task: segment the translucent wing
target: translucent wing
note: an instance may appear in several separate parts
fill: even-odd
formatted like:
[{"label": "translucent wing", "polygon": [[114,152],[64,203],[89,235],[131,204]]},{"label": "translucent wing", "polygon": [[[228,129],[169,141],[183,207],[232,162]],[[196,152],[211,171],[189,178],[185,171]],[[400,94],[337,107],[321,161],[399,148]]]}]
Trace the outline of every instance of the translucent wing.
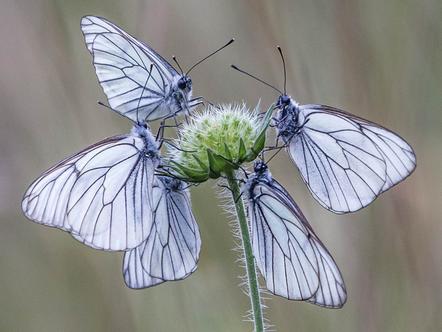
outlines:
[{"label": "translucent wing", "polygon": [[85,37],[86,44],[92,55],[98,79],[108,99],[110,106],[115,110],[136,122],[149,121],[166,117],[174,114],[173,108],[166,104],[166,100],[169,96],[172,83],[177,80],[180,76],[171,65],[147,45],[140,42],[110,22],[102,18],[91,16],[82,17],[81,27]]},{"label": "translucent wing", "polygon": [[144,139],[132,134],[106,139],[59,163],[35,180],[25,194],[22,204],[22,209],[27,217],[36,222],[70,231],[74,237],[95,248],[109,250],[124,250],[136,247],[147,237],[152,218],[151,203],[153,172],[157,164],[155,159],[145,158],[146,143]]},{"label": "translucent wing", "polygon": [[386,182],[386,163],[379,149],[373,142],[362,130],[358,123],[342,115],[315,109],[310,109],[305,105],[300,107],[299,119],[302,129],[290,141],[288,150],[291,157],[298,167],[303,179],[316,199],[326,208],[337,213],[354,212],[364,207],[373,201],[382,191]]},{"label": "translucent wing", "polygon": [[118,34],[126,38],[127,40],[145,50],[149,55],[152,60],[152,62],[160,64],[164,67],[163,71],[173,73],[174,76],[178,74],[174,68],[162,57],[157,53],[148,45],[138,40],[120,28],[116,25],[109,21],[104,18],[95,16],[84,16],[81,20],[81,28],[85,39],[86,45],[90,53],[93,53],[93,43],[96,37],[99,35],[107,33],[113,33]]},{"label": "translucent wing", "polygon": [[341,274],[332,257],[315,234],[296,204],[289,195],[274,179],[267,181],[256,180],[248,206],[248,211],[251,222],[251,230],[254,254],[258,266],[266,281],[267,288],[273,293],[292,300],[304,300],[322,306],[333,308],[341,308],[346,300],[346,290]]},{"label": "translucent wing", "polygon": [[304,105],[303,108],[322,110],[341,116],[347,117],[359,125],[362,132],[373,141],[373,142],[378,148],[386,164],[386,181],[381,191],[385,191],[408,177],[414,170],[416,166],[416,157],[412,148],[402,137],[379,125],[341,110],[327,106],[321,105]]},{"label": "translucent wing", "polygon": [[159,284],[165,281],[160,279],[151,277],[144,269],[141,264],[140,251],[140,247],[128,251],[124,254],[123,267],[123,274],[124,280],[126,284],[129,288],[138,289],[151,287]]},{"label": "translucent wing", "polygon": [[172,280],[183,279],[195,271],[199,256],[201,241],[198,227],[193,215],[191,209],[188,191],[181,189],[184,183],[173,179],[162,177],[157,177],[153,187],[153,199],[154,219],[147,238],[144,243],[140,245],[141,261],[146,272],[151,276],[164,280]]}]

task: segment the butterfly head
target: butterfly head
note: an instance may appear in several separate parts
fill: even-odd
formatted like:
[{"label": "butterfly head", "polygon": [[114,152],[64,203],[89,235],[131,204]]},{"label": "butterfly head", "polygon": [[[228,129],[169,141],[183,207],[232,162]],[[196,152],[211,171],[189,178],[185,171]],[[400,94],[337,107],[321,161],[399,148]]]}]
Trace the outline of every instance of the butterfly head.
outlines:
[{"label": "butterfly head", "polygon": [[287,107],[289,106],[291,102],[291,98],[286,94],[283,94],[279,96],[276,104],[276,108],[282,109]]},{"label": "butterfly head", "polygon": [[256,160],[254,164],[254,173],[252,177],[251,177],[253,182],[261,181],[264,182],[271,182],[272,178],[271,174],[266,163],[262,160]]},{"label": "butterfly head", "polygon": [[190,77],[191,76],[184,75],[180,77],[177,82],[177,88],[186,94],[190,92],[192,88],[192,81]]},{"label": "butterfly head", "polygon": [[260,160],[259,160],[254,163],[254,172],[256,175],[260,175],[266,173],[268,171],[268,167],[264,161]]}]

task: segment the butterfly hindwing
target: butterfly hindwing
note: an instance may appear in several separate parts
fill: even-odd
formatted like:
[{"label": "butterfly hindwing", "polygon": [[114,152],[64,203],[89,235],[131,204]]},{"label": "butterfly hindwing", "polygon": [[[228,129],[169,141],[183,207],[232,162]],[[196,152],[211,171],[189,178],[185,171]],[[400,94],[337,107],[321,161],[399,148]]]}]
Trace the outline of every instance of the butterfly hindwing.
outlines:
[{"label": "butterfly hindwing", "polygon": [[141,264],[140,251],[139,247],[128,251],[124,254],[123,265],[123,275],[125,283],[129,288],[135,289],[139,289],[151,287],[160,284],[164,282],[164,280],[152,277],[145,271]]}]

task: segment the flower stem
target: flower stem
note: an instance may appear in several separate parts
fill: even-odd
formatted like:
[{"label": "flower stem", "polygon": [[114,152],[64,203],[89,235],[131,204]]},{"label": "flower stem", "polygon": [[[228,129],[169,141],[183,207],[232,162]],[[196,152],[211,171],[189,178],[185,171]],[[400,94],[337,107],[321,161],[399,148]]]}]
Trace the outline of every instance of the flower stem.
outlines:
[{"label": "flower stem", "polygon": [[244,255],[246,262],[246,266],[248,287],[248,291],[251,303],[253,315],[254,329],[255,332],[264,332],[264,323],[262,311],[261,299],[258,281],[250,236],[249,229],[244,208],[243,200],[240,197],[240,189],[238,182],[235,178],[235,173],[230,170],[225,172],[227,177],[228,185],[231,191],[236,211],[238,224],[239,223]]}]

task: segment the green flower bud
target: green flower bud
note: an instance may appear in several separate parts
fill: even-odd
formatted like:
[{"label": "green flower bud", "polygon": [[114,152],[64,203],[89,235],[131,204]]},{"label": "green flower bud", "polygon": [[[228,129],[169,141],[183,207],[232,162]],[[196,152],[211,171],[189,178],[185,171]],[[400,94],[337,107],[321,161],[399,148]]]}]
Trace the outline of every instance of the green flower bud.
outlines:
[{"label": "green flower bud", "polygon": [[273,108],[272,106],[261,120],[258,114],[258,105],[251,113],[243,103],[242,105],[222,105],[218,107],[209,106],[204,112],[192,116],[188,124],[184,125],[179,133],[180,139],[175,140],[176,148],[172,148],[169,152],[169,166],[177,177],[189,182],[202,182],[210,178],[217,178],[227,170],[237,170],[242,163],[253,161],[264,148],[266,130],[269,124]]}]

